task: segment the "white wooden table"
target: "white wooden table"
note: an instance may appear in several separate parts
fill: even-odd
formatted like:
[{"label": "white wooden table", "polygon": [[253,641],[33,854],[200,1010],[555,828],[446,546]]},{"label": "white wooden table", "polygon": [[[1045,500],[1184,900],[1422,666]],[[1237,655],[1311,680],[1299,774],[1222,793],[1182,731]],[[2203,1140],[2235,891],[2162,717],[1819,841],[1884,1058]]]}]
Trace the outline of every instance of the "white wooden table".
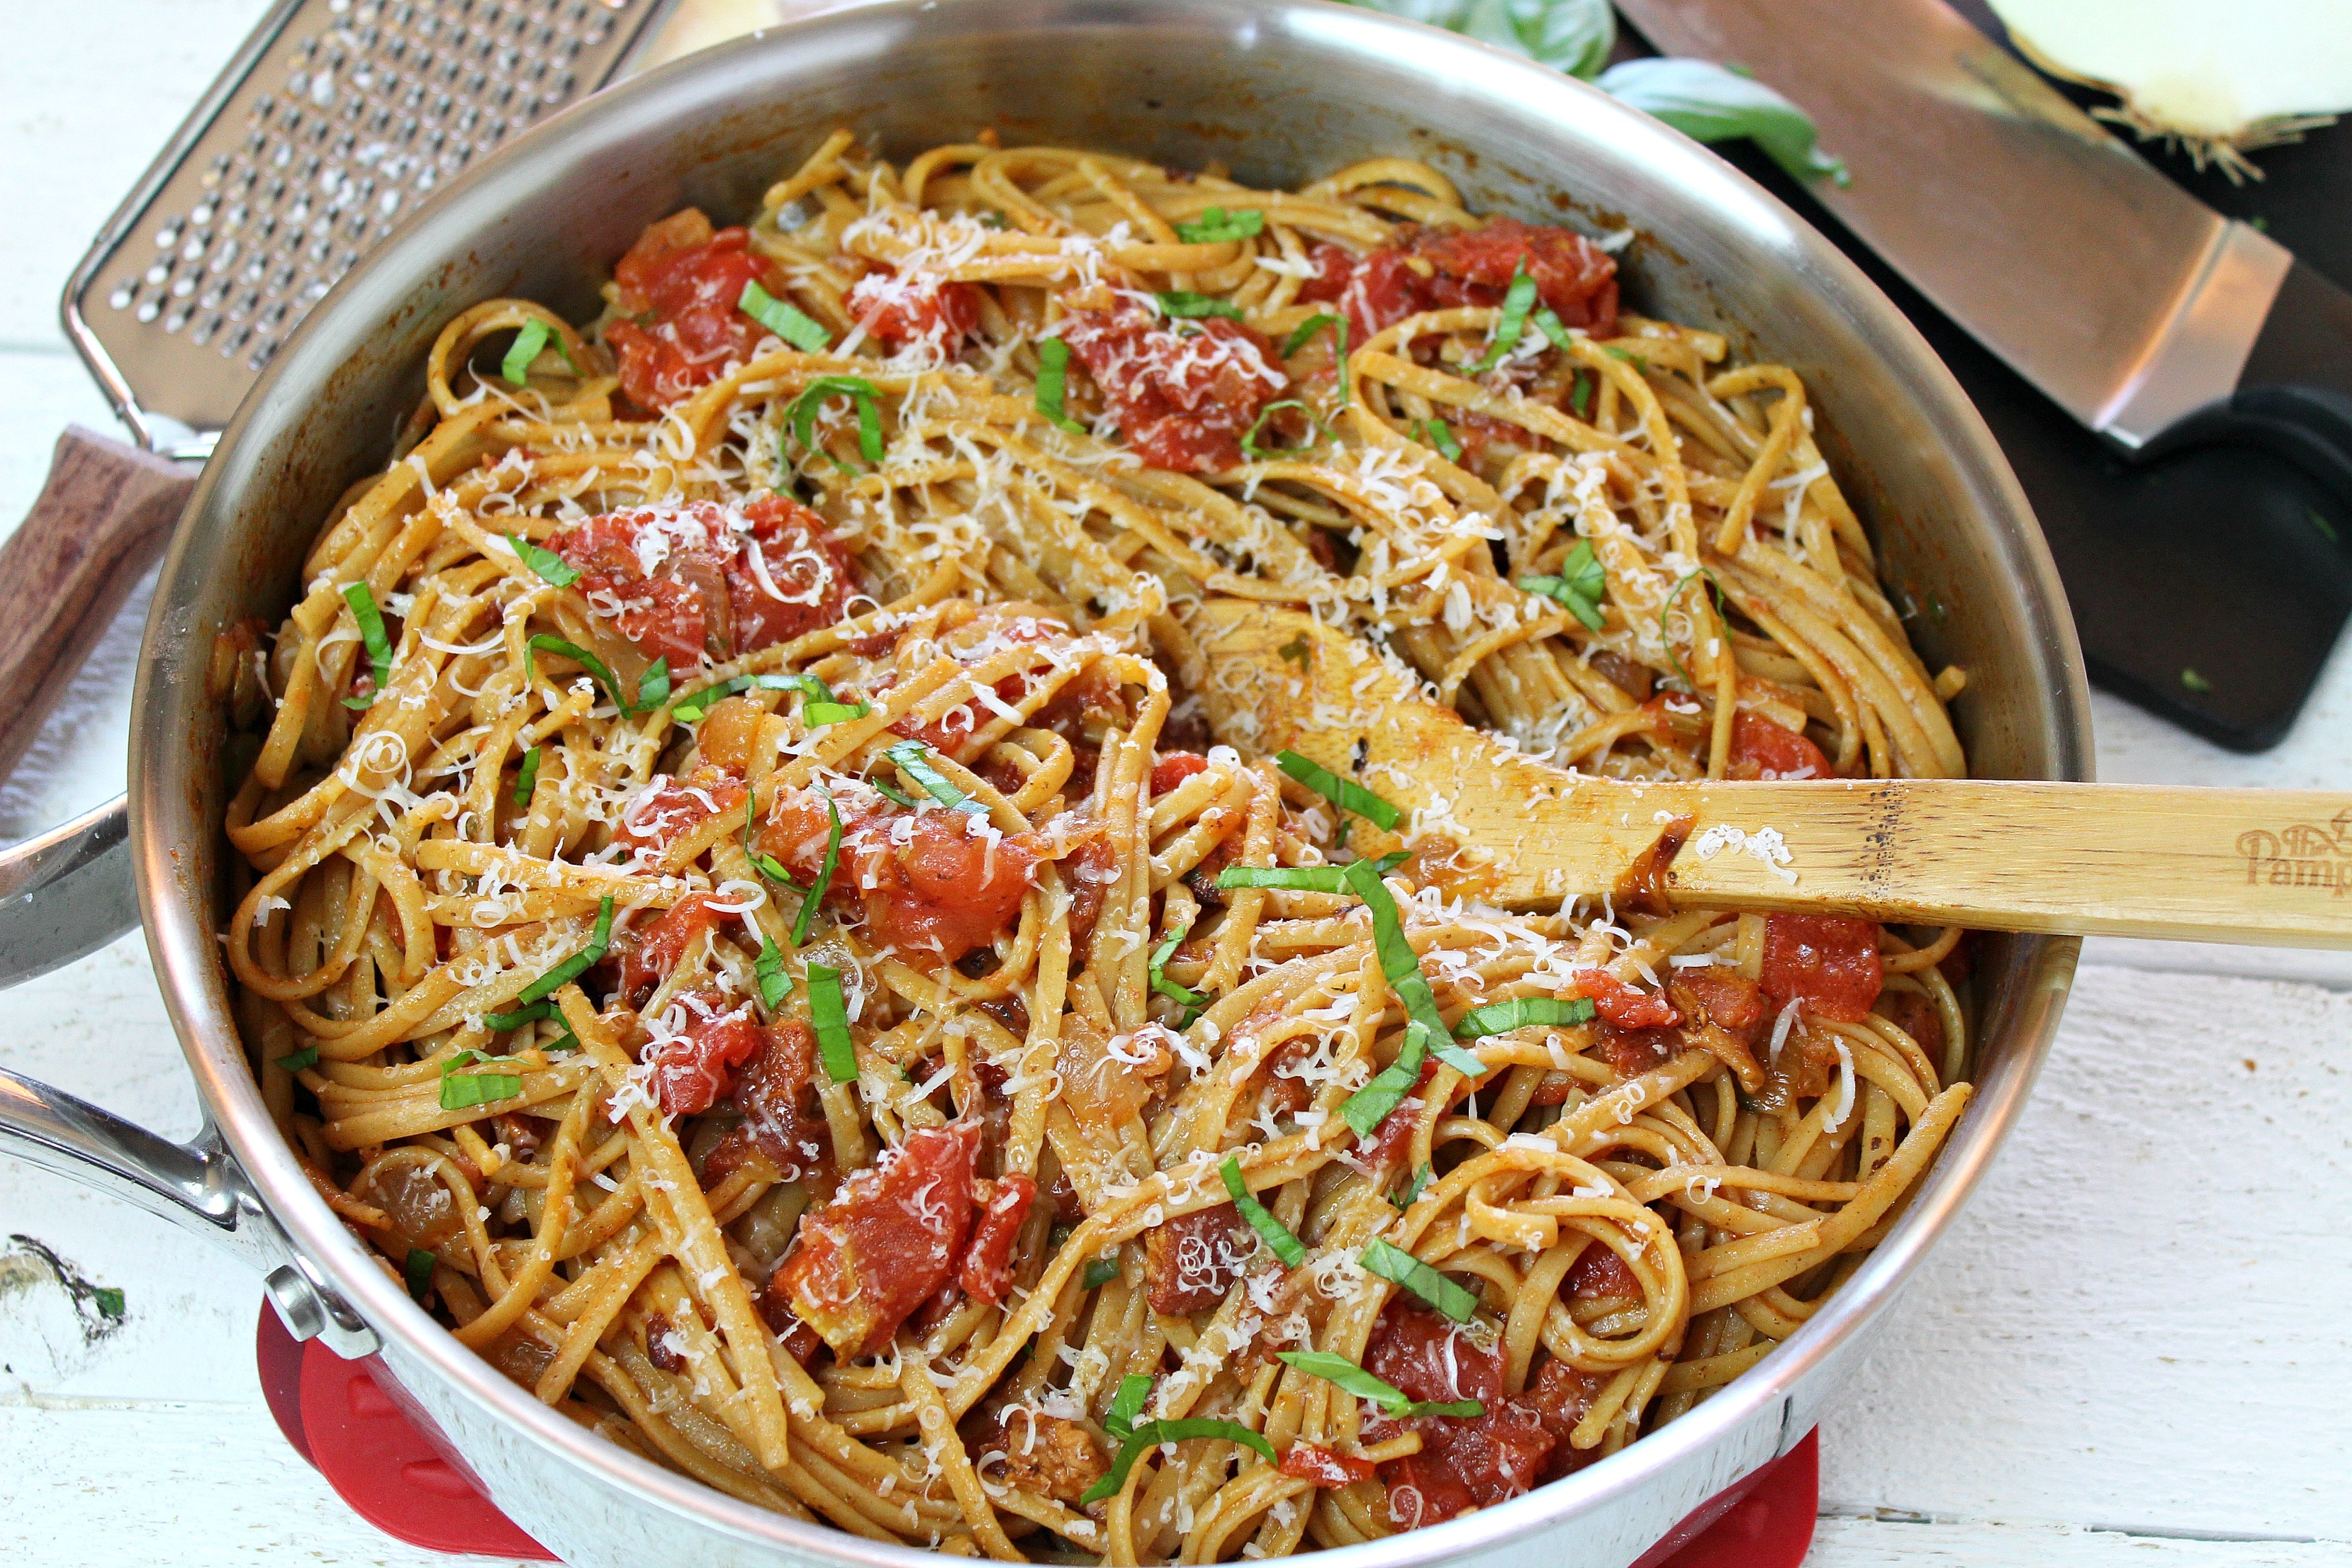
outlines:
[{"label": "white wooden table", "polygon": [[[1823,1428],[1823,1515],[1812,1563],[1827,1568],[1887,1563],[2222,1565],[2352,1563],[2352,956],[2094,943],[2036,1098],[1990,1178],[1903,1303],[1883,1350]],[[24,1565],[434,1563],[359,1521],[278,1436],[257,1392],[252,1352],[257,1280],[202,1242],[59,1180],[0,1162],[0,1559]],[[12,526],[37,490],[55,434],[68,418],[111,430],[110,413],[59,334],[56,299],[80,249],[262,8],[262,0],[75,0],[11,6],[0,120],[0,529]],[[178,1138],[195,1130],[198,1108],[135,936],[6,997],[0,1060]],[[2220,753],[2110,699],[2097,706],[2100,773],[2115,780],[2352,786],[2352,650],[2340,649],[2324,689],[2285,745],[2258,759]],[[19,775],[0,790],[0,840],[37,829],[119,791],[137,618],[126,615]],[[78,1279],[122,1290],[127,1314],[117,1326],[59,1284],[50,1255]]]}]

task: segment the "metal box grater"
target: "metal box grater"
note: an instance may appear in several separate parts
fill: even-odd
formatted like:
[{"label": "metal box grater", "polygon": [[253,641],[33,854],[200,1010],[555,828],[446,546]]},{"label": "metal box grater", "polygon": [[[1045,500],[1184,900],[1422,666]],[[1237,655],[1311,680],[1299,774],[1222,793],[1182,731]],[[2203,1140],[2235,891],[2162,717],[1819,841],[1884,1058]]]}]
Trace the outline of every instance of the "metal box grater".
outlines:
[{"label": "metal box grater", "polygon": [[285,0],[266,16],[97,239],[67,288],[66,330],[142,444],[166,456],[200,458],[286,336],[349,269],[427,195],[480,154],[613,78],[651,23],[668,8],[667,0]]}]

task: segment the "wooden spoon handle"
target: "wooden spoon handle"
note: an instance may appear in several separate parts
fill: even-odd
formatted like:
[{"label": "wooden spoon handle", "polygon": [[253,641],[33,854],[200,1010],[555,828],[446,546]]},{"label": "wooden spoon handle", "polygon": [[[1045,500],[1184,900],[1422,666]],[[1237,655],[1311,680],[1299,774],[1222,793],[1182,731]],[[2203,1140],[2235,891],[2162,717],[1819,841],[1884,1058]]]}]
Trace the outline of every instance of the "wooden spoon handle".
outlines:
[{"label": "wooden spoon handle", "polygon": [[[1826,909],[1901,921],[2015,931],[2286,945],[2352,946],[2352,794],[1969,780],[1890,780],[1580,787],[1571,797],[1544,804],[1543,819],[1585,836],[1584,859],[1597,826],[1619,851],[1645,849],[1664,828],[1660,816],[1690,818],[1690,835],[1672,863],[1667,883],[1675,901],[1698,907]],[[1540,877],[1546,833],[1527,834],[1516,875]]]},{"label": "wooden spoon handle", "polygon": [[43,721],[134,585],[163,552],[195,480],[192,470],[78,426],[68,426],[58,442],[47,482],[21,526],[0,545],[0,778],[11,771],[39,731]]}]

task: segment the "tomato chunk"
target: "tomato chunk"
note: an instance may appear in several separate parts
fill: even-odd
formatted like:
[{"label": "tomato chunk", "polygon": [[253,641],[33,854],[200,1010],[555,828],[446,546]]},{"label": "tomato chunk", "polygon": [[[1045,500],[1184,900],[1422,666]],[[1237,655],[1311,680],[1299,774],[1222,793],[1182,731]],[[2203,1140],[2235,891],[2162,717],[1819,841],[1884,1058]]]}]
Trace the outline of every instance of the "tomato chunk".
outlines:
[{"label": "tomato chunk", "polygon": [[1155,762],[1151,776],[1151,792],[1155,796],[1169,794],[1185,780],[1207,770],[1209,764],[1205,757],[1194,752],[1178,751],[1160,753]]},{"label": "tomato chunk", "polygon": [[699,987],[678,995],[660,1018],[647,1020],[655,1035],[639,1059],[654,1063],[653,1085],[656,1100],[667,1116],[696,1116],[707,1111],[731,1089],[731,1068],[751,1058],[765,1043],[766,1034],[755,1018],[749,1000],[728,1005],[728,999],[713,987]]},{"label": "tomato chunk", "polygon": [[982,1136],[978,1121],[961,1121],[915,1131],[870,1166],[852,1173],[823,1206],[803,1217],[795,1249],[778,1265],[770,1287],[839,1354],[850,1358],[879,1352],[908,1316],[954,1278],[956,1256],[971,1226],[974,1167]]},{"label": "tomato chunk", "polygon": [[[1477,1417],[1414,1417],[1407,1424],[1422,1434],[1423,1450],[1381,1466],[1391,1521],[1407,1529],[1447,1520],[1475,1507],[1491,1506],[1532,1488],[1557,1440],[1536,1410],[1521,1400],[1505,1400],[1500,1347],[1459,1329],[1433,1311],[1398,1298],[1385,1309],[1367,1352],[1365,1368],[1418,1401],[1478,1400],[1485,1411]],[[1384,1420],[1367,1429],[1367,1441],[1391,1429]]]},{"label": "tomato chunk", "polygon": [[[845,813],[840,863],[828,890],[827,905],[846,911],[864,910],[866,938],[880,947],[937,952],[950,963],[1003,933],[1018,919],[1024,898],[1033,883],[1040,849],[1033,837],[985,827],[976,834],[969,825],[982,821],[964,813],[928,807],[913,810],[854,808]],[[805,886],[820,872],[831,822],[823,799],[814,791],[780,792],[769,807],[761,844]]]},{"label": "tomato chunk", "polygon": [[683,778],[661,774],[625,805],[615,838],[643,853],[658,853],[701,823],[733,807],[743,800],[746,787],[740,778],[729,771],[700,766]]},{"label": "tomato chunk", "polygon": [[1213,471],[1232,467],[1241,460],[1239,443],[1265,405],[1281,395],[1288,381],[1266,337],[1244,324],[1223,318],[1165,322],[1138,308],[1124,306],[1112,311],[1075,311],[1064,323],[1062,335],[1113,409],[1129,447],[1149,466],[1178,471]]},{"label": "tomato chunk", "polygon": [[1011,1251],[1038,1192],[1034,1178],[1020,1173],[1011,1173],[992,1182],[975,1183],[976,1216],[957,1279],[963,1291],[977,1299],[992,1302],[1003,1300],[1011,1281]]},{"label": "tomato chunk", "polygon": [[1595,337],[1614,336],[1618,297],[1614,260],[1582,237],[1559,226],[1533,225],[1499,216],[1475,230],[1423,229],[1412,241],[1412,251],[1436,269],[1429,289],[1439,306],[1489,306],[1501,304],[1516,272],[1522,269],[1536,282],[1538,299],[1569,327],[1588,329]]},{"label": "tomato chunk", "polygon": [[1197,1313],[1218,1306],[1243,1274],[1256,1247],[1252,1234],[1243,1229],[1236,1206],[1229,1203],[1170,1219],[1146,1232],[1146,1278],[1150,1302],[1154,1310],[1173,1316]]},{"label": "tomato chunk", "polygon": [[749,500],[650,506],[600,516],[552,536],[554,551],[582,574],[578,586],[593,611],[613,618],[620,632],[648,658],[667,658],[674,671],[692,669],[707,653],[720,659],[793,639],[838,620],[856,584],[849,553],[818,514],[786,497],[765,493]]},{"label": "tomato chunk", "polygon": [[1320,1488],[1339,1488],[1359,1481],[1370,1479],[1376,1470],[1373,1462],[1359,1456],[1345,1455],[1329,1448],[1304,1440],[1294,1442],[1284,1455],[1279,1467],[1282,1475],[1308,1481]]},{"label": "tomato chunk", "polygon": [[981,294],[971,284],[942,279],[920,271],[904,275],[887,266],[879,266],[855,284],[846,297],[847,309],[869,335],[895,348],[919,342],[950,354],[978,330],[981,319]]},{"label": "tomato chunk", "polygon": [[1592,1000],[1601,1018],[1620,1027],[1633,1029],[1670,1027],[1680,1023],[1682,1018],[1663,993],[1650,991],[1620,980],[1605,970],[1577,971],[1571,983],[1572,993]]},{"label": "tomato chunk", "polygon": [[614,942],[623,950],[617,992],[630,1007],[639,1006],[663,979],[667,978],[694,941],[718,926],[725,917],[711,906],[711,894],[693,894],[682,900],[653,922],[641,936]]},{"label": "tomato chunk", "polygon": [[1734,715],[1727,776],[1746,780],[1796,780],[1833,776],[1825,756],[1809,738],[1754,714],[1742,711]]},{"label": "tomato chunk", "polygon": [[1566,1282],[1572,1299],[1581,1300],[1640,1299],[1642,1294],[1636,1276],[1613,1249],[1596,1239],[1590,1243],[1570,1268]]},{"label": "tomato chunk", "polygon": [[1836,1022],[1858,1022],[1870,1012],[1883,987],[1883,965],[1878,948],[1880,927],[1876,921],[1842,917],[1775,913],[1767,916],[1761,976],[1763,989],[1777,1010],[1793,1000],[1801,1001],[1807,1010]]},{"label": "tomato chunk", "polygon": [[1318,273],[1303,284],[1298,296],[1304,301],[1338,304],[1349,323],[1350,347],[1359,347],[1385,327],[1433,306],[1425,280],[1407,264],[1403,248],[1388,246],[1360,256],[1335,243],[1317,244],[1308,256]]},{"label": "tomato chunk", "polygon": [[614,322],[606,329],[606,339],[618,356],[623,391],[643,408],[658,411],[717,378],[730,363],[745,361],[764,331],[737,308],[747,284],[771,281],[766,263],[750,253],[748,231],[739,226],[715,232],[698,209],[688,208],[646,228],[617,265],[614,275],[623,309],[637,320]]}]

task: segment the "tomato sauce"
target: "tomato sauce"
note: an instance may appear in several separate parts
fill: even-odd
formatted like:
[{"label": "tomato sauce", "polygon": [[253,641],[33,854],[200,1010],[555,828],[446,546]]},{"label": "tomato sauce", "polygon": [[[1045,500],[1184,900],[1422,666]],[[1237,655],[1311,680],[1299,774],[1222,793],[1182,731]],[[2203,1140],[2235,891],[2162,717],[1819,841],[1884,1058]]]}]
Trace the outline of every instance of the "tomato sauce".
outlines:
[{"label": "tomato sauce", "polygon": [[699,210],[688,208],[646,228],[617,265],[614,273],[621,306],[635,320],[613,322],[605,338],[618,356],[623,391],[642,408],[657,412],[717,378],[730,363],[745,362],[765,331],[738,308],[746,285],[756,281],[781,294],[764,261],[750,253],[748,230],[737,226],[715,232]]},{"label": "tomato sauce", "polygon": [[803,1217],[795,1247],[777,1267],[769,1289],[843,1357],[877,1354],[910,1314],[953,1279],[959,1252],[972,1226],[972,1186],[982,1130],[975,1121],[910,1131],[903,1143],[885,1151],[875,1164],[852,1173],[825,1204]]},{"label": "tomato sauce", "polygon": [[1174,1316],[1189,1315],[1216,1308],[1240,1279],[1255,1246],[1250,1233],[1243,1229],[1236,1206],[1230,1203],[1171,1218],[1145,1232],[1147,1295],[1153,1310]]},{"label": "tomato sauce", "polygon": [[1265,405],[1280,395],[1289,382],[1267,338],[1244,324],[1220,317],[1167,322],[1138,308],[1124,306],[1112,311],[1076,311],[1065,321],[1061,334],[1112,408],[1129,447],[1151,467],[1187,472],[1217,471],[1241,461],[1239,443]]},{"label": "tomato sauce", "polygon": [[1743,780],[1797,780],[1834,776],[1826,756],[1809,738],[1754,714],[1742,711],[1734,715],[1727,776]]},{"label": "tomato sauce", "polygon": [[622,952],[617,987],[617,994],[632,1008],[640,1006],[698,937],[717,927],[724,917],[711,907],[712,895],[693,893],[663,913],[640,935],[633,933],[614,942]]},{"label": "tomato sauce", "polygon": [[658,776],[648,788],[639,793],[624,811],[615,839],[646,854],[657,853],[711,816],[731,809],[744,799],[745,786],[740,777],[727,770],[700,765],[682,779],[667,774]]},{"label": "tomato sauce", "polygon": [[[1000,936],[1018,920],[1024,898],[1034,883],[1040,847],[1030,834],[972,833],[966,825],[978,820],[960,811],[855,807],[844,812],[839,865],[827,890],[827,905],[846,911],[865,910],[864,937],[878,946],[913,952],[936,952],[950,963]],[[768,807],[760,844],[803,886],[812,885],[821,869],[831,822],[823,798],[814,790],[777,794]]]},{"label": "tomato sauce", "polygon": [[1319,1488],[1338,1488],[1373,1478],[1375,1471],[1374,1462],[1358,1456],[1345,1455],[1329,1448],[1303,1440],[1294,1442],[1285,1453],[1279,1467],[1280,1473],[1290,1478],[1307,1480]]},{"label": "tomato sauce", "polygon": [[1160,753],[1153,766],[1150,787],[1153,796],[1164,795],[1171,792],[1185,780],[1206,771],[1209,765],[1206,758],[1195,752],[1176,751]]},{"label": "tomato sauce", "polygon": [[1680,1014],[1661,992],[1652,991],[1621,981],[1605,970],[1577,971],[1571,982],[1571,993],[1592,1000],[1601,1018],[1622,1028],[1635,1029],[1675,1026],[1682,1021]]},{"label": "tomato sauce", "polygon": [[783,496],[764,494],[724,506],[709,501],[645,507],[598,517],[552,536],[551,546],[581,575],[577,586],[595,613],[612,616],[620,633],[648,658],[666,658],[676,673],[697,668],[706,653],[719,660],[791,640],[839,620],[856,584],[850,554],[817,513]]},{"label": "tomato sauce", "polygon": [[1883,965],[1878,949],[1879,923],[1846,917],[1775,913],[1766,916],[1761,985],[1776,1011],[1793,1000],[1801,1000],[1808,1011],[1834,1021],[1855,1023],[1869,1014],[1883,986]]}]

